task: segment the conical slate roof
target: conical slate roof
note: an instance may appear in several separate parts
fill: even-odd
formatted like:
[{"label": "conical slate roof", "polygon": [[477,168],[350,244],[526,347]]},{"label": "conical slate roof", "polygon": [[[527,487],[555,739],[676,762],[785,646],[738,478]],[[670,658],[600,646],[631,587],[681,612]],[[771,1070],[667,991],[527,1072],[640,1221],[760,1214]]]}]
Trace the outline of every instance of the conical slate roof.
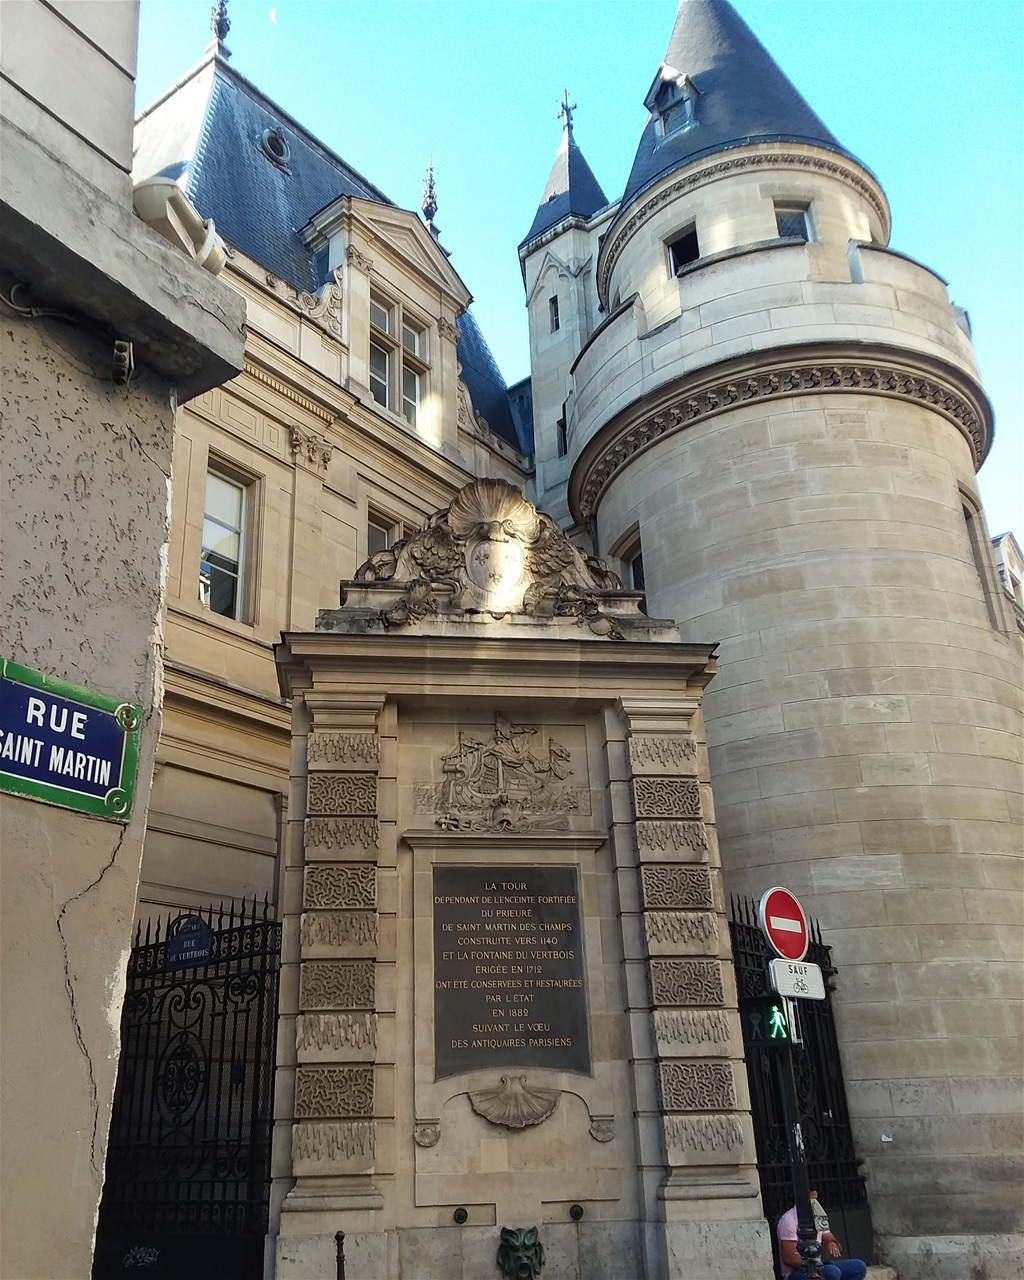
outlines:
[{"label": "conical slate roof", "polygon": [[695,92],[692,125],[659,138],[653,115],[646,125],[622,199],[620,209],[650,183],[704,155],[758,141],[804,142],[848,155],[727,0],[680,0],[675,23],[664,59],[645,102],[651,108],[661,84],[680,82],[685,76]]},{"label": "conical slate roof", "polygon": [[608,203],[607,198],[573,137],[571,124],[567,124],[563,131],[562,139],[538,209],[529,231],[522,244],[526,244],[569,215],[588,217]]}]

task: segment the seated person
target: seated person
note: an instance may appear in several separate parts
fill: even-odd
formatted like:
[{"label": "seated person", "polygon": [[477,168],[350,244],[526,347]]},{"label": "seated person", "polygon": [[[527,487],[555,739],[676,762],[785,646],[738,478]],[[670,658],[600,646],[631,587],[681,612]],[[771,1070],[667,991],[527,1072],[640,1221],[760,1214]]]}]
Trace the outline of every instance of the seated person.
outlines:
[{"label": "seated person", "polygon": [[[856,1259],[842,1259],[842,1247],[829,1229],[828,1220],[817,1198],[817,1190],[812,1190],[810,1194],[818,1241],[822,1248],[822,1256],[824,1280],[864,1280],[867,1270],[866,1263]],[[798,1229],[798,1209],[793,1205],[779,1220],[777,1226],[782,1275],[785,1280],[789,1277],[798,1278],[802,1259],[797,1249]]]}]

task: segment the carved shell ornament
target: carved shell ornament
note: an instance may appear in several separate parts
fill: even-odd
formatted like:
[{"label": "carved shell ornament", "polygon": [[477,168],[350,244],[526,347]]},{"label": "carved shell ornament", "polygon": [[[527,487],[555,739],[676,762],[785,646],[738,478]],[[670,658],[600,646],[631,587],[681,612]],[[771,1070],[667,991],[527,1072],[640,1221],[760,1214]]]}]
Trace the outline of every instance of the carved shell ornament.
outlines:
[{"label": "carved shell ornament", "polygon": [[516,1129],[520,1129],[541,1123],[550,1116],[556,1107],[560,1096],[559,1091],[528,1085],[525,1075],[511,1077],[502,1075],[498,1087],[468,1093],[469,1099],[474,1111],[493,1124]]},{"label": "carved shell ornament", "polygon": [[[458,612],[504,616],[511,614],[574,618],[600,636],[622,639],[621,621],[646,622],[638,611],[640,594],[624,591],[620,580],[605,563],[575,547],[551,517],[539,512],[520,490],[504,480],[482,479],[463,487],[447,508],[433,514],[420,529],[369,559],[357,570],[350,592],[343,588],[343,602],[370,605],[375,594],[361,584],[395,584],[380,599],[388,604],[369,624],[395,628],[434,615]],[[400,583],[405,589],[401,595],[395,593]]]}]

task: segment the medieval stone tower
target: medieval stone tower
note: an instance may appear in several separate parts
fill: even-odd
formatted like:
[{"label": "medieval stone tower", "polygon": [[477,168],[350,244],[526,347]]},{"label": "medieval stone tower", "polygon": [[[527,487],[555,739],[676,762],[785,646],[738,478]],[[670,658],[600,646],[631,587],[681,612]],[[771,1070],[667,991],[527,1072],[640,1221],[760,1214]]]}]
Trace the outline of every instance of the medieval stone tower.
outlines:
[{"label": "medieval stone tower", "polygon": [[719,643],[718,670],[705,704],[726,887],[747,894],[784,882],[821,921],[841,971],[838,1004],[845,1073],[882,1256],[916,1274],[913,1259],[932,1258],[930,1275],[966,1276],[970,1258],[992,1255],[986,1236],[1020,1230],[1020,1085],[1019,994],[1020,978],[1020,639],[1011,608],[996,579],[974,477],[990,443],[992,423],[965,320],[934,271],[889,248],[890,210],[877,178],[829,132],[728,2],[682,0],[667,51],[643,103],[650,113],[622,199],[609,204],[575,141],[568,99],[563,140],[537,216],[520,250],[530,320],[538,505],[573,520],[601,554],[644,576],[651,614],[678,619],[685,641]]}]

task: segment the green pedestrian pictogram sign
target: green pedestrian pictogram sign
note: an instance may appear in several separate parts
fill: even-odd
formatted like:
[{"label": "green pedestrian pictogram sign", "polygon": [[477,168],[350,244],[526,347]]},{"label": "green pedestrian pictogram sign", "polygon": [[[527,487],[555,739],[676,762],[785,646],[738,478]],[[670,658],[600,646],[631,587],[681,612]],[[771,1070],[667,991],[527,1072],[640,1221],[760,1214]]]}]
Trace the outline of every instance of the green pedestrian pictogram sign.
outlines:
[{"label": "green pedestrian pictogram sign", "polygon": [[769,1040],[788,1041],[790,1037],[789,1027],[785,1012],[781,1005],[770,1005]]},{"label": "green pedestrian pictogram sign", "polygon": [[799,1043],[791,1017],[788,1002],[782,997],[772,996],[743,1003],[748,1026],[748,1037],[751,1044],[769,1047],[786,1047]]}]

